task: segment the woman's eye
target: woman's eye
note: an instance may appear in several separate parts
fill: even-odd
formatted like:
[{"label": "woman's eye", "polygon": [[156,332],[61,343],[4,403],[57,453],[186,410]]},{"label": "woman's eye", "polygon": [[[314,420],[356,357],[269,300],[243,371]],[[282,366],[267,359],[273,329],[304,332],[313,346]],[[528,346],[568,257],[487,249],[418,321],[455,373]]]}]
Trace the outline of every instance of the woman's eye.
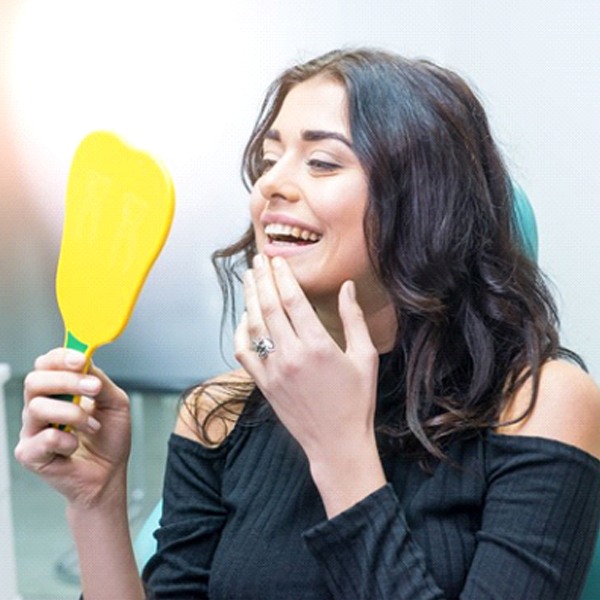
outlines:
[{"label": "woman's eye", "polygon": [[261,173],[263,174],[267,172],[276,164],[276,160],[274,159],[266,158],[262,158],[261,161]]},{"label": "woman's eye", "polygon": [[340,168],[340,165],[331,162],[325,161],[318,159],[307,159],[307,165],[312,169],[317,171],[330,172]]}]

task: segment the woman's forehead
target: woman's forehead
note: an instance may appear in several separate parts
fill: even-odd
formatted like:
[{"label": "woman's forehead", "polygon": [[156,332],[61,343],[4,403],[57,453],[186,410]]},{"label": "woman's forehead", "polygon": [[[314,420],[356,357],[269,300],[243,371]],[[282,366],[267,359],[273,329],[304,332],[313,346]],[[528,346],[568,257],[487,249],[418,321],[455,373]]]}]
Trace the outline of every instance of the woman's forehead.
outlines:
[{"label": "woman's forehead", "polygon": [[342,84],[330,78],[322,76],[317,76],[296,85],[288,92],[270,128],[283,134],[285,129],[336,131],[346,135],[349,139],[349,129],[346,90]]}]

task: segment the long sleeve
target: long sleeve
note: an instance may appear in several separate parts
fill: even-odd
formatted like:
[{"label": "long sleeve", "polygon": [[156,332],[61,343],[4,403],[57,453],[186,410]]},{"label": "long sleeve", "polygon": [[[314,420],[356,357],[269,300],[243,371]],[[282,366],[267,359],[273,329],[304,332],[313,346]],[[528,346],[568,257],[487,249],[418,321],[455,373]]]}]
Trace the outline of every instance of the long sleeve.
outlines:
[{"label": "long sleeve", "polygon": [[143,572],[143,579],[150,597],[159,599],[180,598],[208,599],[208,584],[212,559],[227,515],[221,499],[221,475],[228,445],[227,443],[216,449],[208,449],[196,443],[174,434],[170,439],[163,494],[163,511],[159,528],[155,534],[158,543],[156,555],[150,559]]},{"label": "long sleeve", "polygon": [[[580,450],[554,441],[537,438],[519,438],[488,434],[485,443],[485,496],[480,526],[476,534],[476,547],[462,590],[458,596],[462,600],[573,600],[579,596],[591,557],[598,527],[600,504],[600,463]],[[404,509],[392,486],[388,484],[347,511],[329,521],[322,522],[304,533],[305,542],[320,564],[333,598],[340,599],[451,600],[443,591],[444,582],[436,582],[432,573],[432,564],[412,534]],[[453,553],[441,527],[427,543]]]},{"label": "long sleeve", "polygon": [[574,447],[541,438],[512,438],[508,436],[489,434],[488,478],[489,490],[486,499],[481,529],[477,536],[478,546],[464,591],[464,598],[541,598],[549,600],[577,599],[581,591],[594,549],[600,513],[600,462]]},{"label": "long sleeve", "polygon": [[428,572],[422,550],[412,539],[401,506],[392,487],[389,483],[350,509],[330,520],[319,524],[306,532],[303,537],[309,548],[321,563],[330,590],[336,599],[354,598],[363,600],[382,599],[442,600],[444,595]]}]

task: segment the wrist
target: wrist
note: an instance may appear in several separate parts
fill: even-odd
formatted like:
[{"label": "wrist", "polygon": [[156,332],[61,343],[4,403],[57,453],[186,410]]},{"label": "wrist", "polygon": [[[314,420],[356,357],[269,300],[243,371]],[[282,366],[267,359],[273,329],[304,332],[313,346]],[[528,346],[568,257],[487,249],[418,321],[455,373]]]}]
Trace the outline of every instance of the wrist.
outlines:
[{"label": "wrist", "polygon": [[68,501],[66,510],[68,517],[79,515],[94,514],[102,515],[102,513],[113,514],[123,508],[127,509],[127,471],[125,467],[112,475],[110,479],[102,484],[97,486],[94,490],[87,493],[83,492],[74,498]]},{"label": "wrist", "polygon": [[129,528],[126,479],[122,481],[111,481],[93,501],[86,501],[80,500],[68,503],[66,509],[66,518],[81,556],[83,552],[89,554],[91,548],[97,549],[106,545],[119,544],[119,540],[127,545],[129,541]]},{"label": "wrist", "polygon": [[355,443],[346,447],[342,444],[338,445],[330,455],[317,457],[309,458],[311,476],[320,494],[329,519],[354,505],[385,485],[387,482],[374,439],[371,443],[361,444]]}]

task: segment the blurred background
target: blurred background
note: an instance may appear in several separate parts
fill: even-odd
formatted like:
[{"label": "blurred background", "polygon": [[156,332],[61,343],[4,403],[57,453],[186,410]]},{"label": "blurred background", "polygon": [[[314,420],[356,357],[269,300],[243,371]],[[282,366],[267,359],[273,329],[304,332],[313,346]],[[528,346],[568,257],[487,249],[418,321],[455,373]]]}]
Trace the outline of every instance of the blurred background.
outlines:
[{"label": "blurred background", "polygon": [[[600,3],[596,0],[541,0],[490,2],[459,0],[307,0],[300,2],[265,0],[212,2],[111,0],[0,0],[0,363],[9,363],[12,375],[5,388],[9,457],[18,434],[21,380],[37,355],[62,342],[63,330],[54,295],[54,277],[60,241],[66,180],[73,153],[80,140],[93,129],[110,129],[162,159],[173,177],[177,199],[175,220],[167,244],[150,275],[126,332],[113,344],[97,352],[96,362],[140,396],[140,427],[136,473],[142,516],[158,497],[165,442],[174,417],[177,391],[228,366],[218,350],[221,299],[209,259],[210,252],[234,240],[247,225],[247,197],[239,176],[240,157],[266,87],[281,68],[341,45],[368,44],[434,60],[458,71],[475,87],[487,108],[494,132],[515,178],[527,192],[538,218],[541,264],[554,285],[562,317],[564,342],[583,355],[595,377],[600,379],[600,323],[596,312],[600,304],[600,235],[599,101],[600,95]],[[23,598],[76,598],[77,589],[60,500],[11,462],[11,492],[19,589]],[[224,355],[229,355],[230,337],[225,336]]]}]

